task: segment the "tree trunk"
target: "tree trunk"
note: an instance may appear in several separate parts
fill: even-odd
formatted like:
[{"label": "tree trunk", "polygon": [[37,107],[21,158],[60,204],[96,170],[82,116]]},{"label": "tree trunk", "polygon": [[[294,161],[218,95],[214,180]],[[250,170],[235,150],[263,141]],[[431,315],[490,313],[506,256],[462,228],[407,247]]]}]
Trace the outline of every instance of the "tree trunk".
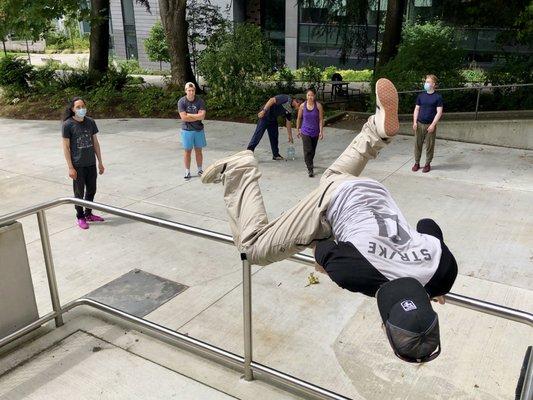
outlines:
[{"label": "tree trunk", "polygon": [[91,0],[91,21],[90,44],[89,69],[89,73],[96,75],[100,75],[107,72],[109,60],[109,8],[110,0]]},{"label": "tree trunk", "polygon": [[197,83],[192,70],[188,42],[187,38],[188,28],[186,20],[186,0],[159,0],[161,20],[164,28],[169,49],[171,69],[171,84],[183,88],[186,82],[193,82],[198,87]]},{"label": "tree trunk", "polygon": [[401,38],[403,18],[406,5],[406,0],[389,0],[388,2],[386,16],[385,28],[381,50],[378,63],[378,67],[385,65],[389,61],[394,58],[397,53]]}]

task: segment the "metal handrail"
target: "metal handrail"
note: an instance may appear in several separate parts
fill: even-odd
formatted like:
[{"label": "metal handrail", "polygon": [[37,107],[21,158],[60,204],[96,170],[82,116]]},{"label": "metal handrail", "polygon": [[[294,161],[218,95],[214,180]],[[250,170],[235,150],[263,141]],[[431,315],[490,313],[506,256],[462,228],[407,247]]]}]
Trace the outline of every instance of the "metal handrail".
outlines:
[{"label": "metal handrail", "polygon": [[[324,399],[346,400],[346,397],[253,361],[252,352],[252,332],[251,265],[242,253],[243,271],[244,358],[199,340],[127,313],[91,299],[82,298],[61,306],[55,274],[45,214],[45,210],[66,204],[82,206],[167,229],[233,245],[233,238],[228,235],[108,205],[69,197],[47,202],[12,213],[0,216],[0,226],[14,222],[19,219],[33,214],[37,215],[53,310],[54,311],[25,326],[0,340],[0,348],[18,339],[53,319],[58,327],[63,324],[62,314],[78,306],[85,305],[120,318],[170,339],[177,341],[179,345],[216,361],[243,368],[245,380],[253,380],[254,372],[262,377],[290,390],[296,390],[309,396]],[[528,325],[533,327],[533,314],[449,292],[446,296],[448,303],[456,305]],[[308,265],[314,265],[314,257],[299,252],[290,257],[291,260]],[[527,397],[532,390],[532,375],[528,374],[525,384]]]},{"label": "metal handrail", "polygon": [[[439,88],[438,91],[450,91],[473,90],[477,90],[476,102],[475,113],[475,120],[479,119],[478,118],[479,104],[481,91],[484,90],[500,88],[511,87],[528,87],[533,86],[533,83],[528,83],[524,84],[515,84],[493,85],[475,85],[462,87],[448,88]],[[424,90],[409,90],[407,91],[399,91],[398,94],[420,93]]]},{"label": "metal handrail", "polygon": [[[438,88],[438,91],[448,91],[463,90],[486,89],[490,89],[508,87],[520,87],[533,86],[533,83],[528,83],[524,84],[515,84],[493,85],[478,85],[458,87],[448,88]],[[420,90],[416,90],[398,91],[398,94],[413,93],[418,93],[423,91],[421,88]]]}]

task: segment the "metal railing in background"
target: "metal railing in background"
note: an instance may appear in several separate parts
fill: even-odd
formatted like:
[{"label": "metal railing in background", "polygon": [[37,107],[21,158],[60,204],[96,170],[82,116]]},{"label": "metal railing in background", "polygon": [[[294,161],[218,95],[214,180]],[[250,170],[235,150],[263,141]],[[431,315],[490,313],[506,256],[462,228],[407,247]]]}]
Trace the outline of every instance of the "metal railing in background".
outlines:
[{"label": "metal railing in background", "polygon": [[[232,237],[224,234],[139,213],[116,207],[73,198],[61,198],[0,217],[0,226],[11,223],[21,218],[36,214],[38,221],[53,311],[0,340],[0,349],[54,319],[57,328],[63,324],[62,315],[75,307],[82,306],[92,307],[170,340],[178,346],[220,363],[242,370],[246,380],[253,380],[255,375],[286,389],[320,399],[348,400],[346,397],[290,375],[253,361],[252,330],[252,293],[251,266],[245,255],[241,255],[243,266],[243,297],[244,357],[235,354],[210,344],[138,317],[91,299],[81,298],[62,306],[60,302],[46,221],[45,210],[66,204],[75,204],[158,227],[228,244],[234,245]],[[533,314],[461,295],[449,293],[446,297],[448,303],[456,305],[528,325],[533,327]],[[521,397],[524,400],[533,398],[533,374],[532,357],[530,357]],[[310,265],[314,265],[314,257],[300,253],[293,255],[290,259],[297,262]]]},{"label": "metal railing in background", "polygon": [[[533,88],[533,83],[529,83],[527,84],[519,84],[497,85],[475,85],[463,87],[449,88],[438,88],[438,92],[469,91],[476,91],[476,105],[474,110],[475,114],[474,119],[477,120],[479,111],[480,97],[482,92],[489,92],[496,89],[511,88]],[[411,90],[407,91],[399,91],[398,94],[400,95],[405,94],[409,94],[422,93],[422,90]],[[508,110],[511,111],[518,111],[516,110]],[[414,108],[414,102],[413,105]]]}]

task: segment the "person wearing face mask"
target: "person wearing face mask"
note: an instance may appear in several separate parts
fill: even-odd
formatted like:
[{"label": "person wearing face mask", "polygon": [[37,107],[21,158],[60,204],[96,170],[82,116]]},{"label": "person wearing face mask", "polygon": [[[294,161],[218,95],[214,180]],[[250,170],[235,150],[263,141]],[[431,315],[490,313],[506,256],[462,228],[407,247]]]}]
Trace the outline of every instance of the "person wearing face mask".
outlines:
[{"label": "person wearing face mask", "polygon": [[427,75],[425,79],[424,86],[425,92],[419,94],[417,98],[413,116],[413,130],[415,133],[415,163],[412,168],[413,173],[420,169],[420,161],[424,142],[427,136],[426,153],[426,162],[422,172],[426,173],[431,170],[431,164],[434,153],[435,141],[437,124],[441,117],[443,112],[443,100],[441,95],[435,91],[437,83],[437,77],[434,75]]},{"label": "person wearing face mask", "polygon": [[[103,174],[105,170],[102,160],[100,145],[97,137],[98,129],[94,120],[86,115],[87,110],[85,101],[79,97],[74,97],[70,102],[64,112],[62,119],[62,145],[65,158],[67,163],[69,176],[73,181],[74,196],[77,198],[93,201],[96,191],[97,172],[96,157],[98,161],[98,173]],[[82,229],[89,229],[88,222],[101,222],[105,220],[101,217],[93,214],[91,209],[87,208],[85,210],[80,206],[75,206],[77,222],[78,226]]]}]

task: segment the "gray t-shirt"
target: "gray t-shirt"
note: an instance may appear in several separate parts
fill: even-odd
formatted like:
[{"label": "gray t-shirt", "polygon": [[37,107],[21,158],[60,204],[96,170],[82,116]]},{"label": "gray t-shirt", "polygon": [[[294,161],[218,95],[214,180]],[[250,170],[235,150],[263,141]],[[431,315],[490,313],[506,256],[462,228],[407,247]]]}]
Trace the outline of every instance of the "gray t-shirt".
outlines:
[{"label": "gray t-shirt", "polygon": [[388,191],[381,183],[371,179],[364,178],[343,182],[335,191],[327,211],[327,218],[331,225],[336,240],[340,242],[349,242],[383,275],[390,280],[402,277],[412,277],[418,280],[422,285],[426,285],[436,272],[440,261],[442,250],[439,239],[431,235],[419,233],[409,225]]},{"label": "gray t-shirt", "polygon": [[74,167],[85,167],[92,166],[96,164],[94,148],[92,138],[94,134],[98,133],[98,129],[94,120],[86,116],[82,122],[78,122],[71,117],[63,122],[62,129],[62,137],[70,139],[70,147],[71,159]]},{"label": "gray t-shirt", "polygon": [[[186,96],[183,97],[178,100],[178,108],[179,112],[185,112],[189,114],[198,114],[200,110],[205,110],[205,105],[204,101],[200,98],[196,96],[192,102],[188,100]],[[182,129],[189,131],[202,131],[204,128],[202,121],[194,121],[192,122],[182,122]]]}]

